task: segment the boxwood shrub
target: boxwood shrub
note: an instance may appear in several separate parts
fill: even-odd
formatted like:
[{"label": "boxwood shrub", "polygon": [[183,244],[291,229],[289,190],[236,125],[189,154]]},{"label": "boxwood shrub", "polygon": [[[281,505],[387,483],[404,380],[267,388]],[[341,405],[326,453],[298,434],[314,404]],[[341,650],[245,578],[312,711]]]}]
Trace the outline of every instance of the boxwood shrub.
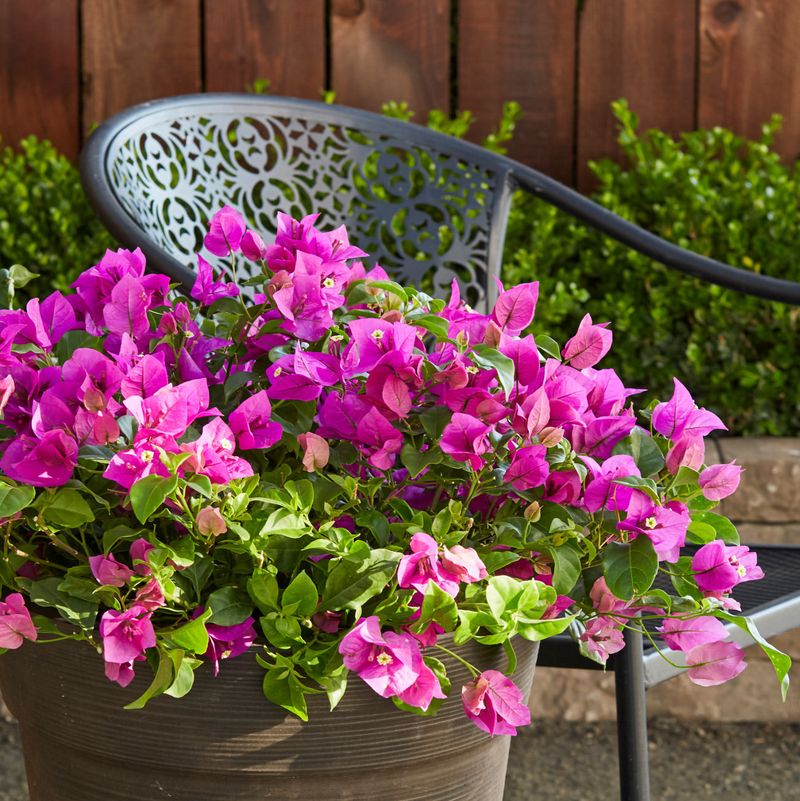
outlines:
[{"label": "boxwood shrub", "polygon": [[[589,229],[565,214],[529,196],[516,197],[505,248],[505,280],[511,284],[536,278],[542,283],[537,318],[542,329],[564,342],[587,311],[598,322],[610,320],[617,337],[607,364],[616,368],[630,386],[648,386],[656,397],[670,395],[669,376],[676,374],[688,384],[699,404],[715,409],[737,435],[797,435],[800,431],[800,343],[798,336],[800,309],[743,295],[714,286],[662,266]],[[760,139],[750,142],[722,128],[692,132],[675,138],[656,130],[640,133],[637,116],[621,101],[612,105],[619,124],[619,141],[625,157],[623,165],[606,160],[590,165],[597,182],[594,199],[622,216],[679,245],[736,266],[787,279],[800,280],[800,168],[783,164],[771,144],[781,124],[777,116],[764,126]]]},{"label": "boxwood shrub", "polygon": [[0,153],[0,268],[7,269],[19,263],[39,275],[18,294],[30,296],[46,295],[54,289],[65,289],[79,273],[97,262],[107,247],[115,247],[113,240],[96,218],[84,195],[75,166],[50,143],[31,136],[21,141],[18,148],[4,147]]}]

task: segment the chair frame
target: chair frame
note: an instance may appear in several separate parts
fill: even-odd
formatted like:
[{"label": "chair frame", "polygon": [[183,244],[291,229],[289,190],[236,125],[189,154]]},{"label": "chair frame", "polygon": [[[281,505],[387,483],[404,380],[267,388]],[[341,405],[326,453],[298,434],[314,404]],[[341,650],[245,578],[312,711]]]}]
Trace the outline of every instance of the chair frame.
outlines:
[{"label": "chair frame", "polygon": [[[112,187],[107,158],[119,137],[158,121],[172,118],[177,109],[183,113],[224,106],[233,110],[259,112],[288,117],[310,115],[321,122],[366,129],[373,133],[396,137],[432,151],[444,152],[496,173],[498,187],[491,208],[491,227],[488,251],[488,272],[490,276],[500,274],[507,218],[514,190],[521,189],[560,209],[633,249],[667,266],[714,284],[766,299],[800,306],[800,284],[737,268],[686,250],[636,226],[555,180],[530,167],[471,143],[456,139],[414,124],[387,118],[371,112],[305,100],[233,93],[207,93],[199,95],[184,95],[137,105],[110,118],[91,135],[81,155],[81,178],[90,202],[110,232],[122,243],[140,246],[151,265],[189,286],[194,279],[193,271],[163,250],[136,222],[121,204]],[[490,307],[496,298],[495,282],[487,281],[487,301]]]},{"label": "chair frame", "polygon": [[[497,178],[491,203],[486,292],[486,303],[492,307],[498,291],[490,277],[500,275],[506,224],[513,194],[519,188],[555,206],[601,232],[664,265],[713,284],[772,301],[800,305],[800,283],[757,274],[690,252],[638,227],[534,169],[475,145],[415,125],[359,110],[306,100],[228,93],[176,96],[135,106],[109,119],[92,134],[81,155],[81,179],[91,204],[110,232],[125,246],[142,248],[150,266],[191,287],[196,273],[157,244],[123,206],[114,191],[107,159],[120,137],[147,130],[147,125],[183,114],[213,108],[290,117],[310,115],[316,121],[337,126],[350,126],[409,142],[413,146],[447,154],[491,171]],[[654,650],[648,653],[643,647],[641,634],[628,630],[625,635],[627,647],[610,661],[609,668],[615,671],[621,801],[649,801],[649,783],[645,689],[680,672],[663,661]],[[761,622],[767,637],[800,624],[800,590],[751,611],[756,623]],[[543,666],[592,668],[598,666],[580,655],[571,640],[562,636],[543,642],[538,663]],[[735,639],[747,645],[753,640],[732,628]]]}]

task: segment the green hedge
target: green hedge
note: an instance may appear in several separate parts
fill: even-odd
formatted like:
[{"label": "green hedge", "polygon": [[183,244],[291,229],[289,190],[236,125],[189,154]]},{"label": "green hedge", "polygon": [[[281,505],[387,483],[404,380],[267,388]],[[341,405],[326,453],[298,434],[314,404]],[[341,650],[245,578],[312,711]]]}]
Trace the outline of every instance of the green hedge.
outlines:
[{"label": "green hedge", "polygon": [[21,264],[40,276],[26,286],[21,294],[31,296],[48,293],[55,289],[65,289],[79,273],[97,262],[107,247],[115,247],[113,240],[96,218],[81,188],[77,169],[49,143],[31,136],[21,142],[18,151],[6,146],[0,153],[0,268],[9,268],[15,264]]},{"label": "green hedge", "polygon": [[[542,284],[537,318],[541,329],[562,342],[573,333],[586,311],[598,322],[611,320],[616,342],[605,364],[616,368],[629,386],[645,386],[661,397],[671,394],[671,375],[677,375],[691,388],[699,404],[716,410],[736,435],[797,435],[800,431],[800,382],[795,368],[800,367],[799,310],[716,287],[664,267],[595,232],[530,196],[516,198],[507,238],[505,280],[511,284],[538,278]],[[747,141],[722,128],[690,133],[675,139],[657,130],[639,134],[637,117],[622,100],[613,105],[626,162],[625,167],[607,160],[590,165],[599,185],[592,197],[622,216],[675,243],[727,263],[782,278],[800,280],[800,168],[785,166],[771,146],[781,120],[775,116],[757,141]]]}]

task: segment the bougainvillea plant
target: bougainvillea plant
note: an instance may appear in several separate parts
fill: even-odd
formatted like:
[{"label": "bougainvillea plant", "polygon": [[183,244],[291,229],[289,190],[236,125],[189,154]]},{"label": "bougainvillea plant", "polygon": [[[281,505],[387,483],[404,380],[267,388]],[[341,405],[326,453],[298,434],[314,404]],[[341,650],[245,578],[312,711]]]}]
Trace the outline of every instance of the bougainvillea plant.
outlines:
[{"label": "bougainvillea plant", "polygon": [[[318,231],[313,216],[297,221],[280,214],[274,244],[267,245],[227,206],[211,220],[204,248],[216,257],[260,264],[262,277],[248,281],[253,301],[200,255],[191,300],[172,295],[167,276],[146,274],[142,252],[112,251],[74,283],[75,294],[30,300],[25,309],[0,311],[2,586],[0,648],[68,637],[89,641],[101,652],[108,678],[126,687],[140,670],[156,676],[134,707],[163,692],[178,697],[190,692],[197,667],[225,675],[226,659],[258,659],[266,697],[305,720],[307,693],[326,692],[335,707],[351,673],[404,709],[432,714],[447,694],[460,693],[467,716],[489,733],[512,734],[531,717],[514,680],[514,637],[536,641],[573,628],[585,653],[603,663],[623,646],[623,628],[640,627],[674,658],[680,651],[692,681],[712,686],[738,675],[745,663],[722,620],[749,629],[768,651],[786,688],[789,659],[763,641],[736,612],[735,585],[763,577],[754,553],[738,544],[736,529],[711,508],[737,488],[740,470],[735,464],[704,466],[704,436],[725,426],[715,415],[697,406],[678,380],[672,398],[635,414],[627,399],[643,390],[626,388],[613,370],[596,367],[611,346],[612,330],[587,318],[562,350],[534,326],[537,283],[502,288],[490,314],[476,313],[461,301],[455,284],[448,303],[399,285],[347,240],[346,230]],[[445,666],[467,641],[506,647],[509,674],[472,668],[467,686],[451,688]]]}]

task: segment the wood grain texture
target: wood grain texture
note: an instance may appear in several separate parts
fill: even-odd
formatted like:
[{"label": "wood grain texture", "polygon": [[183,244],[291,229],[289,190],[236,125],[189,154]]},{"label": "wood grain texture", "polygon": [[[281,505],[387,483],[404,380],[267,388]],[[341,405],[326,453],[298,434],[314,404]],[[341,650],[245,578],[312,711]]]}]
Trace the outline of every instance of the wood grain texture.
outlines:
[{"label": "wood grain texture", "polygon": [[325,0],[204,0],[206,87],[209,91],[242,91],[256,79],[268,79],[271,93],[319,99],[325,84]]},{"label": "wood grain texture", "polygon": [[701,0],[699,97],[698,102],[699,124],[703,126],[724,125],[743,135],[757,137],[762,124],[776,111],[784,116],[783,132],[776,139],[776,147],[786,159],[794,160],[800,156],[800,22],[800,2],[789,0]]},{"label": "wood grain texture", "polygon": [[6,144],[16,144],[20,138],[32,133],[51,140],[62,151],[74,159],[79,149],[79,103],[78,16],[77,0],[38,0],[34,3],[17,0],[0,0],[0,135]]},{"label": "wood grain texture", "polygon": [[199,0],[82,0],[83,70],[83,128],[87,132],[92,125],[133,104],[156,98],[199,91],[201,87],[200,31]]},{"label": "wood grain texture", "polygon": [[424,122],[424,115],[431,107],[449,109],[449,72],[450,2],[445,0],[331,0],[331,57],[332,83],[339,103],[378,111],[382,103],[389,100],[406,101],[417,114],[415,121]]},{"label": "wood grain texture", "polygon": [[560,180],[572,183],[573,177],[575,30],[576,3],[559,0],[494,0],[489,14],[485,0],[459,0],[458,107],[473,112],[477,118],[470,137],[479,141],[497,125],[504,100],[515,100],[521,104],[524,115],[519,122],[509,150],[510,155]]},{"label": "wood grain texture", "polygon": [[580,189],[588,189],[594,182],[586,165],[587,160],[618,155],[615,123],[608,105],[615,99],[626,98],[635,112],[640,115],[642,128],[658,127],[674,134],[695,128],[695,77],[697,46],[697,0],[586,0],[580,23],[579,50],[578,123],[578,184]]}]

